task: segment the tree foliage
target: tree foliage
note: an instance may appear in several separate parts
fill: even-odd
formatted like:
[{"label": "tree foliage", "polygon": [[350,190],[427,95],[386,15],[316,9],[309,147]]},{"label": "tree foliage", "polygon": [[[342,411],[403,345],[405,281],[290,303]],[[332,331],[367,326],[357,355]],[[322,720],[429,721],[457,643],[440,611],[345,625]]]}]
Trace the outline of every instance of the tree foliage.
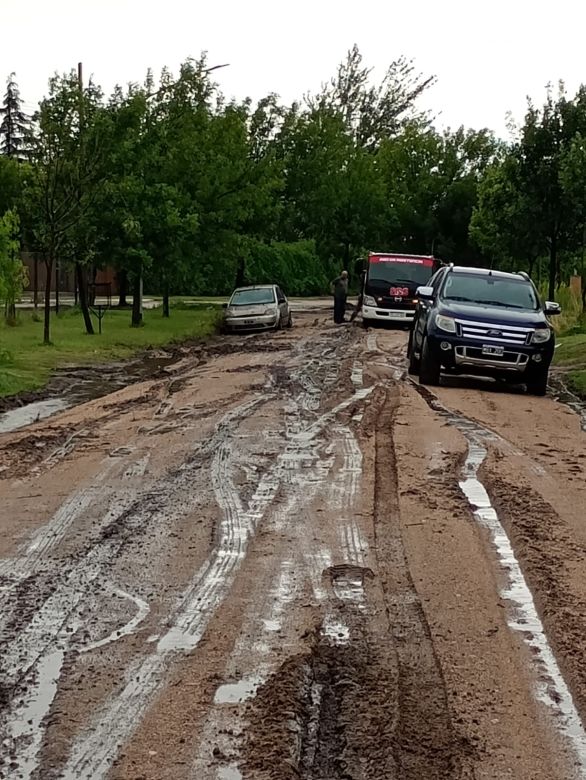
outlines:
[{"label": "tree foliage", "polygon": [[4,312],[6,321],[12,325],[16,319],[16,304],[22,293],[27,278],[26,269],[20,258],[19,251],[19,222],[17,214],[13,211],[7,211],[0,219],[0,299],[4,304]]},{"label": "tree foliage", "polygon": [[22,103],[18,86],[15,80],[15,74],[11,73],[7,81],[7,85],[0,111],[0,153],[14,159],[20,159],[25,151],[26,139],[29,129],[29,121],[22,109]]},{"label": "tree foliage", "polygon": [[338,68],[336,74],[316,97],[308,96],[308,103],[312,109],[323,108],[333,110],[341,116],[347,129],[358,144],[366,148],[376,148],[384,138],[398,134],[406,122],[426,124],[429,116],[417,106],[417,102],[423,93],[435,83],[435,76],[426,77],[416,72],[413,61],[400,57],[391,63],[379,84],[372,84],[372,70],[363,64],[363,58],[358,46],[354,45]]},{"label": "tree foliage", "polygon": [[550,88],[541,109],[529,104],[524,123],[517,138],[494,165],[487,170],[480,187],[479,202],[471,221],[471,234],[476,242],[496,263],[524,267],[532,273],[536,265],[538,273],[546,265],[549,297],[554,299],[556,287],[578,267],[582,269],[583,282],[586,287],[586,270],[584,266],[584,247],[586,239],[586,172],[584,139],[586,135],[586,88],[581,87],[572,100],[567,95],[561,83],[557,95]]},{"label": "tree foliage", "polygon": [[[402,57],[392,62],[378,82],[355,46],[318,93],[286,107],[273,93],[256,103],[227,101],[214,82],[206,56],[184,62],[176,75],[165,68],[157,79],[149,72],[144,83],[116,89],[107,99],[93,82],[82,88],[76,73],[53,77],[26,144],[28,162],[0,155],[0,214],[13,209],[20,215],[22,240],[45,258],[49,280],[57,264],[75,269],[88,332],[92,331],[86,288],[99,268],[112,267],[134,287],[133,324],[140,325],[140,293],[143,281],[148,291],[164,296],[163,316],[169,316],[171,294],[225,294],[237,284],[277,281],[290,295],[326,292],[329,280],[344,266],[353,274],[356,260],[370,249],[431,253],[451,262],[548,272],[550,291],[576,267],[586,276],[586,92],[582,88],[574,98],[549,90],[542,108],[529,105],[524,125],[510,144],[500,143],[488,129],[437,130],[420,101],[435,79],[419,73],[412,62]],[[50,341],[51,286],[46,287],[45,340]]]}]

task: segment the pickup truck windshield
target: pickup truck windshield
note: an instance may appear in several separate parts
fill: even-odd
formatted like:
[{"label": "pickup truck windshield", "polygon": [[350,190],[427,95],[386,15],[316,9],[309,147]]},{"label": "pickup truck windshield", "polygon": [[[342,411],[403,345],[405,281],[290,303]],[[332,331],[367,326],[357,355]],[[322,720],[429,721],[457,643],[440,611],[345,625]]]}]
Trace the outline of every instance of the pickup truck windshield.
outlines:
[{"label": "pickup truck windshield", "polygon": [[275,296],[273,288],[261,288],[257,289],[235,291],[230,301],[230,306],[254,305],[261,304],[270,304],[275,303]]},{"label": "pickup truck windshield", "polygon": [[536,310],[540,307],[532,285],[524,281],[518,281],[486,275],[478,276],[467,274],[448,274],[442,293],[442,299],[451,301],[501,307]]}]

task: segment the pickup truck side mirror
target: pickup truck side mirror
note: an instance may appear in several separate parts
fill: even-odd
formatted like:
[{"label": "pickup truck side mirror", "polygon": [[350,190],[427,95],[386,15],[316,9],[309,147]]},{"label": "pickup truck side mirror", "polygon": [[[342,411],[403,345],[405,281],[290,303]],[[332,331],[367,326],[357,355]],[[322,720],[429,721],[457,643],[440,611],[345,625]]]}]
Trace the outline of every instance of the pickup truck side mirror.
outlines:
[{"label": "pickup truck side mirror", "polygon": [[557,315],[561,313],[561,306],[557,302],[549,301],[545,301],[544,311],[546,315]]},{"label": "pickup truck side mirror", "polygon": [[227,309],[228,307],[228,303],[222,303],[222,309]]},{"label": "pickup truck side mirror", "polygon": [[425,300],[432,300],[434,297],[434,291],[433,287],[429,286],[419,286],[416,291],[416,297]]}]

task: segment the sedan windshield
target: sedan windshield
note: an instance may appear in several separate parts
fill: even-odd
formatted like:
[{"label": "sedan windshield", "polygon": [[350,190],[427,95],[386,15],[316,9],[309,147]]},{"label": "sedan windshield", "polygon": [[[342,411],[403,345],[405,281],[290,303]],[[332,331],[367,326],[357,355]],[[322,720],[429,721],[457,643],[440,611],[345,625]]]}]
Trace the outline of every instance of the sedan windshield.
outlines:
[{"label": "sedan windshield", "polygon": [[252,289],[235,291],[230,302],[230,306],[255,305],[271,304],[275,303],[275,296],[273,288],[260,288],[256,289]]},{"label": "sedan windshield", "polygon": [[448,274],[442,294],[442,299],[467,303],[469,302],[482,305],[533,310],[538,309],[538,303],[533,286],[528,282],[487,275],[479,276],[468,274]]}]

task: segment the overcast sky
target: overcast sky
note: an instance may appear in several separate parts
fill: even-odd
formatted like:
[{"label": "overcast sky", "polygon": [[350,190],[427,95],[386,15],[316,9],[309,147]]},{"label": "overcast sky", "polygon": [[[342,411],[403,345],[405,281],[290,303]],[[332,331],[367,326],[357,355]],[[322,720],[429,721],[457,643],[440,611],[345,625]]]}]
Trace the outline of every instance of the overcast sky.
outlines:
[{"label": "overcast sky", "polygon": [[181,60],[208,50],[210,65],[228,62],[231,66],[215,74],[226,96],[258,98],[269,92],[278,92],[287,103],[318,87],[333,74],[336,66],[354,42],[358,43],[366,61],[381,76],[389,62],[401,54],[414,59],[421,72],[436,75],[439,81],[424,101],[439,116],[438,125],[488,127],[505,136],[507,110],[522,119],[527,94],[541,101],[547,83],[564,79],[572,91],[586,78],[585,34],[586,4],[581,0],[494,0],[480,4],[477,0],[386,0],[290,0],[161,0],[30,0],[26,3],[0,0],[0,16],[3,32],[0,48],[0,79],[15,70],[26,108],[30,110],[45,92],[49,74],[70,69],[82,60],[86,75],[91,74],[109,92],[116,82],[142,81],[149,65],[157,71],[166,64],[175,70]]}]

